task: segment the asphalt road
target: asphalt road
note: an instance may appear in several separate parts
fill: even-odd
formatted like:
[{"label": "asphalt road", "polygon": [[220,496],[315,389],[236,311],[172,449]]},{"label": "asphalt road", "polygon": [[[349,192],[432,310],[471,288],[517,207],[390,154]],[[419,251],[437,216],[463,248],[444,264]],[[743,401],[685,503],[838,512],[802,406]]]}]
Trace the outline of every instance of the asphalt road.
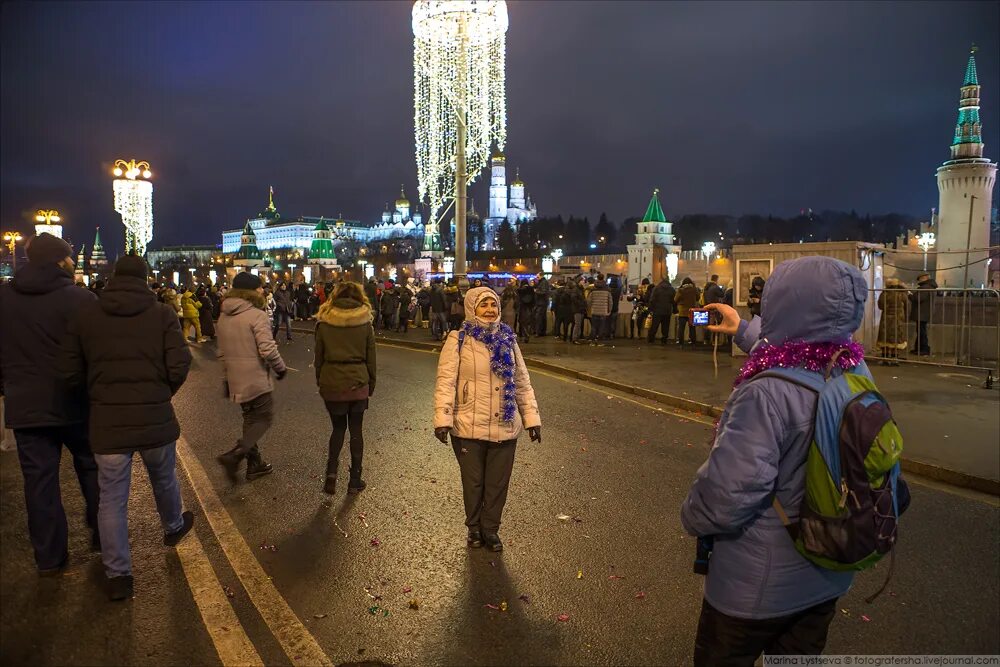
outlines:
[{"label": "asphalt road", "polygon": [[[365,493],[349,498],[342,487],[332,501],[321,491],[330,422],[315,389],[308,335],[280,348],[293,372],[276,389],[276,424],[262,442],[264,457],[276,466],[273,476],[231,485],[213,457],[233,444],[240,428],[239,409],[221,397],[219,372],[210,343],[198,350],[190,378],[175,400],[185,437],[235,525],[276,588],[333,664],[364,662],[407,665],[590,664],[669,665],[689,663],[701,596],[701,579],[690,571],[695,545],[679,526],[678,511],[693,474],[708,453],[712,425],[672,415],[669,409],[535,371],[531,373],[543,420],[543,443],[520,442],[501,534],[507,548],[501,555],[465,548],[459,472],[451,448],[434,440],[430,423],[435,354],[380,345],[378,387],[366,417]],[[882,583],[884,568],[859,576],[851,593],[841,600],[828,645],[829,653],[1000,653],[1000,515],[996,501],[915,483],[889,592],[868,606],[862,599]],[[220,580],[232,584],[238,616],[266,664],[289,664],[223,556],[200,513],[198,528]],[[160,632],[190,638],[188,650],[143,655],[141,633],[131,633],[130,664],[219,663],[205,629],[171,620]],[[2,455],[3,525],[2,563],[31,557],[23,541],[23,510],[17,506],[16,460],[9,452]],[[81,640],[95,644],[82,661],[64,650],[48,654],[34,664],[120,664],[121,653],[101,652],[99,632],[89,632]],[[29,640],[8,633],[13,615],[8,593],[29,575],[30,563],[9,576],[10,565],[3,567],[3,654]],[[33,618],[31,606],[23,602],[17,612],[29,618],[18,627],[36,635],[71,633],[72,623]],[[183,575],[158,550],[136,562],[183,589]],[[179,615],[198,626],[197,611],[180,589],[176,603],[161,607],[167,620]],[[140,501],[150,510],[133,521],[133,530],[158,530],[148,497]],[[109,604],[96,594],[91,603],[100,615]],[[135,606],[149,602],[138,579]],[[186,503],[198,506],[191,489],[185,484]],[[134,494],[149,490],[137,477]],[[348,452],[345,445],[341,466],[346,472]]]}]

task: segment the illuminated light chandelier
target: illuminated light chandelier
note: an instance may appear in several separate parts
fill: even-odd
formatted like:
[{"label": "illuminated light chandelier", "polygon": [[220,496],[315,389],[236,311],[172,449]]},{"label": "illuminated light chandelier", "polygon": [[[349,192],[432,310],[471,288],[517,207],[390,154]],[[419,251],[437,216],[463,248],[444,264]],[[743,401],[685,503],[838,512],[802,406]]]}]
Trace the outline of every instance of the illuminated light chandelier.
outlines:
[{"label": "illuminated light chandelier", "polygon": [[419,200],[428,203],[430,211],[423,250],[440,250],[439,225],[448,208],[455,206],[458,273],[464,274],[464,247],[466,203],[466,189],[487,165],[493,143],[502,151],[506,140],[505,75],[505,36],[509,24],[505,0],[416,0],[412,12],[412,26],[414,34],[414,115]]},{"label": "illuminated light chandelier", "polygon": [[117,178],[113,181],[114,199],[114,208],[121,216],[125,231],[125,253],[133,252],[141,256],[145,256],[146,248],[152,239],[153,233],[152,189],[150,165],[143,161],[117,159],[112,173]]}]

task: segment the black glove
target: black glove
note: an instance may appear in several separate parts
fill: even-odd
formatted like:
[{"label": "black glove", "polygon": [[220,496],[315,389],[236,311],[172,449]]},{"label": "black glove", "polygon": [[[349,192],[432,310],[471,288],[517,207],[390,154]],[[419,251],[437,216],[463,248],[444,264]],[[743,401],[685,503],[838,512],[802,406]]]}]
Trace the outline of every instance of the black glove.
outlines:
[{"label": "black glove", "polygon": [[230,396],[230,392],[229,385],[228,381],[224,380],[223,383],[223,397],[225,398],[229,398]]},{"label": "black glove", "polygon": [[531,441],[541,443],[541,431],[540,426],[537,426],[528,428],[529,436]]},{"label": "black glove", "polygon": [[448,427],[439,427],[435,429],[435,437],[443,443],[447,444],[449,432],[452,430]]},{"label": "black glove", "polygon": [[284,368],[283,369],[279,371],[275,371],[275,375],[277,380],[283,380],[284,378],[287,374],[287,370],[288,369]]},{"label": "black glove", "polygon": [[374,385],[369,385],[369,397],[373,396],[374,392]]}]

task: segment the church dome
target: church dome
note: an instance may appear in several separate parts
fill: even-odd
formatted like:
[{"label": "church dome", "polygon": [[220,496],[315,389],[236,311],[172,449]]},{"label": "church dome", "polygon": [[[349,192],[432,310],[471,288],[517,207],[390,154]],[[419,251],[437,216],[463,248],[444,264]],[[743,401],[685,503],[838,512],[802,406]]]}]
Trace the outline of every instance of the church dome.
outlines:
[{"label": "church dome", "polygon": [[524,182],[520,179],[519,174],[519,168],[516,172],[515,180],[513,181],[511,185],[513,186],[517,186],[524,187]]},{"label": "church dome", "polygon": [[406,198],[402,184],[401,187],[400,197],[396,200],[395,204],[397,208],[410,208],[410,201]]}]

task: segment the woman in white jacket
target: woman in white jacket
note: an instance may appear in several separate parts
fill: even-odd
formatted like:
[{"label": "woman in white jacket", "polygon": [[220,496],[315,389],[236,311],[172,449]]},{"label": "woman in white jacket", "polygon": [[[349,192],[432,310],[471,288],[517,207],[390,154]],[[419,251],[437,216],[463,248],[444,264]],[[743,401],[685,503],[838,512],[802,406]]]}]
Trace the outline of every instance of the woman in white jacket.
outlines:
[{"label": "woman in white jacket", "polygon": [[541,442],[539,413],[528,373],[513,330],[500,322],[499,297],[488,287],[471,288],[465,296],[465,320],[460,330],[449,333],[441,353],[436,378],[434,424],[436,437],[444,444],[451,433],[453,447],[460,466],[468,532],[467,546],[480,548],[484,543],[493,551],[502,551],[503,547],[498,532],[512,472],[517,437],[526,428],[532,441]]}]

